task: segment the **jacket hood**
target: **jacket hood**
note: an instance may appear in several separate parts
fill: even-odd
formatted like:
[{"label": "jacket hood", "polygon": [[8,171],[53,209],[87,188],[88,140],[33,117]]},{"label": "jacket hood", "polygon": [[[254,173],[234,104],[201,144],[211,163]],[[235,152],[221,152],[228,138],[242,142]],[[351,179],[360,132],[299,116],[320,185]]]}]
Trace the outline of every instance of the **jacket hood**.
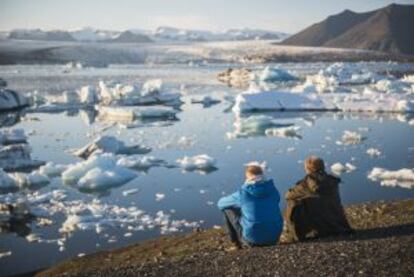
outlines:
[{"label": "jacket hood", "polygon": [[249,183],[245,184],[242,186],[242,190],[255,197],[260,198],[266,197],[274,191],[274,185],[273,180],[269,179],[271,180],[263,180],[253,183]]},{"label": "jacket hood", "polygon": [[307,175],[307,182],[311,190],[316,192],[317,191],[321,193],[325,193],[329,194],[332,192],[336,191],[338,185],[341,181],[341,179],[328,174],[325,172],[317,172]]}]

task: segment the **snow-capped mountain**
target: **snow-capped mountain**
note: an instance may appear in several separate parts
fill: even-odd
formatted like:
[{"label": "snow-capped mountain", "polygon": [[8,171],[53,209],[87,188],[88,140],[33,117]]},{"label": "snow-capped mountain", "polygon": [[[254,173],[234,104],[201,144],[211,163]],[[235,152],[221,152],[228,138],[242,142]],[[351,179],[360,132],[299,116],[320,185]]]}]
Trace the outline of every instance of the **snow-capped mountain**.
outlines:
[{"label": "snow-capped mountain", "polygon": [[46,31],[38,29],[17,30],[13,30],[9,33],[8,38],[18,40],[64,41],[93,42],[117,42],[121,43],[134,42],[173,41],[191,42],[198,41],[225,41],[248,40],[280,40],[285,39],[288,35],[284,33],[265,30],[244,28],[242,29],[231,29],[221,32],[216,32],[205,30],[197,30],[183,29],[165,26],[162,26],[153,31],[138,29],[134,29],[123,31],[102,30],[89,27],[75,30],[67,31],[56,30],[52,31]]}]

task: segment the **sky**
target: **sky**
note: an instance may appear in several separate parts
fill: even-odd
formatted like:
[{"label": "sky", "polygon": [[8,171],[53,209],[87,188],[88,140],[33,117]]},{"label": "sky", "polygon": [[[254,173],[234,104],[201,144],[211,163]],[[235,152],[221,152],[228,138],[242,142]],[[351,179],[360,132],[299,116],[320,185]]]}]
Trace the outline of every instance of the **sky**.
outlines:
[{"label": "sky", "polygon": [[0,0],[0,10],[2,11],[0,19],[0,30],[9,30],[19,28],[29,29],[38,28],[49,30],[54,29],[64,29],[69,30],[90,27],[112,30],[141,29],[154,29],[159,26],[168,26],[191,29],[205,29],[217,31],[233,28],[258,28],[293,33],[324,19],[328,16],[348,9],[358,12],[367,11],[383,7],[391,3],[414,4],[414,0],[396,0],[392,1],[382,0],[344,0],[340,1],[332,0]]}]

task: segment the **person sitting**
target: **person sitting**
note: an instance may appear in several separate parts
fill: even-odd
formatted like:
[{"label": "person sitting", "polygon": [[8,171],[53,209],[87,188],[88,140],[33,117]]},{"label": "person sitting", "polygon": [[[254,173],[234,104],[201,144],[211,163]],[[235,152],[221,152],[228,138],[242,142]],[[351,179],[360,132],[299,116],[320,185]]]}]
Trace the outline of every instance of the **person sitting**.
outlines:
[{"label": "person sitting", "polygon": [[326,173],[324,162],[321,158],[311,156],[305,160],[304,167],[306,173],[305,177],[286,193],[285,197],[287,201],[286,218],[286,241],[290,242],[301,241],[313,238],[352,233],[352,230],[347,220],[341,203],[338,186],[340,179]]},{"label": "person sitting", "polygon": [[262,167],[258,165],[247,165],[245,172],[246,179],[244,183],[235,193],[221,198],[218,202],[218,208],[223,211],[228,232],[231,240],[238,249],[244,246],[262,246],[273,245],[277,243],[281,234],[283,227],[283,219],[279,208],[280,194],[274,185],[273,180],[265,178]]}]

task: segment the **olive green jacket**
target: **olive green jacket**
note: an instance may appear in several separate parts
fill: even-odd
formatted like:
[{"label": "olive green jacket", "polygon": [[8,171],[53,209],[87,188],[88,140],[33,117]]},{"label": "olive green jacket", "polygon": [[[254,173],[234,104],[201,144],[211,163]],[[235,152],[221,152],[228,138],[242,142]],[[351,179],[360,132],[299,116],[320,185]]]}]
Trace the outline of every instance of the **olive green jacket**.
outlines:
[{"label": "olive green jacket", "polygon": [[287,237],[288,241],[300,241],[311,238],[350,233],[352,230],[347,220],[340,200],[338,183],[340,183],[340,179],[321,171],[307,175],[285,194],[287,202],[286,219]]}]

